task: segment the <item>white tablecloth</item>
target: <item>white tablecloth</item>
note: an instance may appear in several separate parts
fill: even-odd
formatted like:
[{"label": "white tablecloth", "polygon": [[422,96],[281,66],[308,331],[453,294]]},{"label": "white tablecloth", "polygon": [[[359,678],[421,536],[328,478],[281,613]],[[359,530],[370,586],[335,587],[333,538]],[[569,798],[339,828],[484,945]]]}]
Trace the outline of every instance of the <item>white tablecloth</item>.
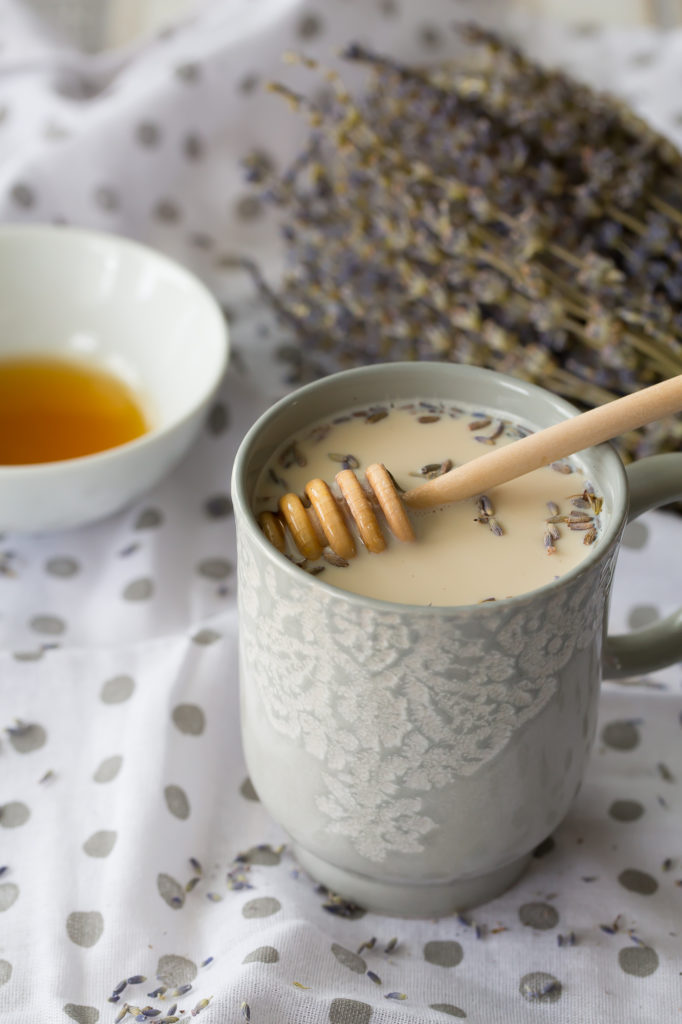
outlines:
[{"label": "white tablecloth", "polygon": [[[0,1],[0,220],[68,222],[132,236],[180,259],[212,288],[226,307],[233,344],[232,366],[202,436],[178,470],[139,504],[101,523],[58,535],[0,538],[0,1019],[6,1024],[113,1021],[124,1004],[199,1012],[206,1021],[263,1024],[424,1024],[454,1017],[487,1024],[534,1021],[668,1024],[682,1013],[682,689],[679,665],[648,678],[604,686],[600,730],[585,785],[569,816],[513,891],[466,917],[416,922],[339,911],[297,866],[247,780],[239,743],[234,543],[229,487],[232,457],[247,427],[287,385],[288,367],[277,355],[282,338],[243,275],[224,266],[224,255],[248,252],[275,276],[280,255],[273,226],[245,186],[238,159],[256,147],[284,166],[301,138],[302,125],[260,86],[280,71],[280,52],[295,47],[330,59],[345,40],[358,37],[413,61],[447,54],[451,19],[473,14],[474,4],[429,0],[413,5],[367,0],[234,0],[208,4],[174,31],[136,49],[86,59],[52,39],[13,2]],[[674,138],[682,133],[679,69],[682,36],[641,31],[578,33],[516,21],[510,27],[532,50],[624,95]],[[679,598],[681,522],[677,517],[654,512],[629,528],[616,579],[611,623],[618,631],[647,624],[672,610]],[[286,81],[296,83],[303,72],[285,68]],[[495,16],[493,6],[481,6],[476,15]],[[130,977],[115,1003],[112,989]]]}]

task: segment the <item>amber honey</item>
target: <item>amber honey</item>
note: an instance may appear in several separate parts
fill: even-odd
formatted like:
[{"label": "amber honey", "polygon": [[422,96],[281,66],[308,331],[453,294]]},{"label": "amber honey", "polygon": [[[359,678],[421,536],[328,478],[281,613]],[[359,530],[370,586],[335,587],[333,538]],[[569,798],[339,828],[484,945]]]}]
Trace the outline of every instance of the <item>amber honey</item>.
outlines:
[{"label": "amber honey", "polygon": [[116,376],[98,367],[74,360],[42,357],[0,359],[0,465],[19,465],[57,461],[92,454],[120,445],[144,434],[149,428],[139,400],[130,387]]}]

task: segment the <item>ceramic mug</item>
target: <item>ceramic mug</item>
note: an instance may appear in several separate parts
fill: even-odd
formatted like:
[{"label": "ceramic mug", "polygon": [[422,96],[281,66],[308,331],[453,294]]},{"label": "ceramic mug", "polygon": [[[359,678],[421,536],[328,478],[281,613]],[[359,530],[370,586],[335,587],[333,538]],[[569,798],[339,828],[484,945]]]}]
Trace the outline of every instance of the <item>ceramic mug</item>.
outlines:
[{"label": "ceramic mug", "polygon": [[682,610],[664,622],[630,636],[606,638],[606,616],[617,551],[625,524],[647,509],[682,497],[682,454],[651,456],[625,469],[613,447],[604,444],[581,453],[577,460],[604,499],[601,540],[573,570],[538,590],[494,602],[452,608],[394,604],[337,589],[295,567],[264,538],[252,513],[253,490],[262,467],[284,440],[314,422],[353,406],[418,397],[472,403],[538,428],[576,414],[574,407],[543,389],[488,370],[443,363],[393,363],[339,373],[299,389],[266,412],[244,438],[233,467],[233,493],[238,535],[242,735],[249,774],[264,805],[290,835],[299,862],[313,877],[343,897],[375,911],[408,916],[439,916],[492,899],[519,878],[536,847],[564,818],[580,786],[595,730],[600,679],[655,669],[682,657]]}]

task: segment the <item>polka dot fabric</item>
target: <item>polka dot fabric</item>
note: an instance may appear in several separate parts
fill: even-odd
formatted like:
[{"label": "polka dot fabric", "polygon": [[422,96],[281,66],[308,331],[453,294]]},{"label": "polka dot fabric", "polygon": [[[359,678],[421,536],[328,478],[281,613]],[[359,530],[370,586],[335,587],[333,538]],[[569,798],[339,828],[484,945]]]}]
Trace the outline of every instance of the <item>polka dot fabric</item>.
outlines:
[{"label": "polka dot fabric", "polygon": [[[679,665],[647,678],[604,685],[599,728],[587,777],[567,820],[535,852],[530,870],[509,893],[471,913],[442,920],[406,921],[377,916],[335,900],[300,871],[248,778],[240,752],[234,528],[229,483],[235,447],[256,416],[289,387],[286,345],[232,257],[248,254],[275,280],[281,262],[275,223],[254,196],[241,163],[247,156],[255,178],[270,166],[284,167],[300,146],[303,127],[264,86],[279,76],[295,88],[311,89],[310,73],[281,64],[281,52],[296,48],[335,65],[342,43],[356,37],[413,62],[455,54],[450,22],[473,16],[504,25],[532,51],[624,96],[678,142],[682,140],[679,68],[682,34],[635,30],[576,32],[507,15],[501,7],[454,0],[258,0],[205,3],[177,27],[123,52],[85,57],[57,42],[16,2],[0,0],[0,219],[70,223],[132,236],[177,258],[207,282],[226,310],[233,346],[231,368],[197,443],[176,472],[129,510],[80,530],[34,537],[3,535],[0,542],[0,1013],[3,1024],[191,1019],[279,1024],[429,1024],[452,1019],[520,1024],[530,1021],[660,1024],[678,1017],[682,906],[682,676]],[[680,519],[654,512],[628,527],[617,572],[611,618],[616,632],[646,627],[670,613],[679,601]]]}]

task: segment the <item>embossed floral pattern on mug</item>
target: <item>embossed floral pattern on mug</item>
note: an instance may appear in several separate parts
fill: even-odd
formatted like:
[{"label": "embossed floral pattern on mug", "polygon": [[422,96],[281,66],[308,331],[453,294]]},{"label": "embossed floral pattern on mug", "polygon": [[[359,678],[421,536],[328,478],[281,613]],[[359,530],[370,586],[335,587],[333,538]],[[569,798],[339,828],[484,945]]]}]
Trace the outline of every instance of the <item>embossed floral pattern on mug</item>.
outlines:
[{"label": "embossed floral pattern on mug", "polygon": [[248,667],[246,685],[256,686],[268,723],[277,733],[298,744],[319,763],[324,787],[314,799],[330,833],[348,838],[362,856],[379,863],[394,849],[405,853],[423,850],[423,838],[439,825],[424,812],[423,795],[475,773],[497,757],[527,722],[539,715],[561,684],[561,673],[575,652],[597,642],[603,617],[603,596],[596,582],[602,573],[599,567],[549,596],[539,609],[536,601],[517,606],[481,607],[476,625],[465,611],[452,610],[446,621],[427,615],[411,618],[383,608],[374,609],[342,599],[316,581],[302,579],[300,586],[268,565],[261,573],[247,538],[239,537],[239,573],[243,662]]}]

